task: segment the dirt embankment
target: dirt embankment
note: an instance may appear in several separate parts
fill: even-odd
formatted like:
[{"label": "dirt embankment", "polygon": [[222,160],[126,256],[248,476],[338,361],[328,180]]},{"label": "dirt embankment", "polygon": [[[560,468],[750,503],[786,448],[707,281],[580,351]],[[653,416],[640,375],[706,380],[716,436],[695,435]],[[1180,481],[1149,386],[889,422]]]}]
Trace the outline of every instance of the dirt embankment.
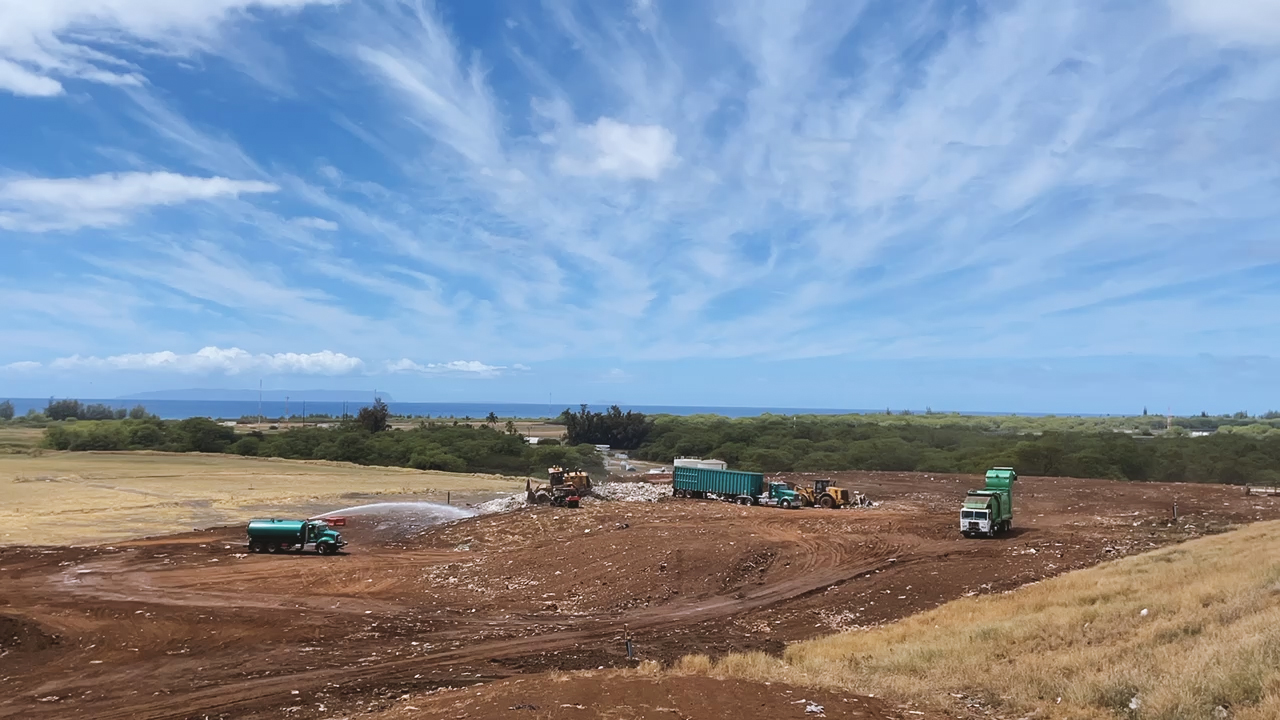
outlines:
[{"label": "dirt embankment", "polygon": [[[466,686],[535,672],[630,667],[640,660],[672,661],[686,654],[781,649],[785,643],[846,628],[888,622],[961,596],[1005,591],[1035,580],[1255,519],[1280,517],[1280,499],[1245,497],[1239,487],[1154,485],[1039,478],[1022,479],[1016,499],[1017,524],[1012,535],[994,540],[963,540],[957,530],[957,500],[975,478],[849,473],[838,477],[882,503],[876,509],[783,511],[687,500],[646,503],[595,503],[576,510],[537,508],[402,533],[366,517],[344,529],[352,545],[344,555],[243,555],[243,530],[234,528],[88,548],[0,548],[0,685],[0,718],[276,718],[337,718],[413,705],[426,717],[456,717],[444,704],[430,712],[415,698],[433,688]],[[697,709],[698,698],[665,688],[651,691],[630,680],[616,688],[622,705]],[[503,684],[484,688],[469,717],[514,717],[513,705],[581,704],[572,693],[511,702],[497,715],[483,714],[507,701]],[[856,717],[919,717],[860,699]],[[636,660],[627,659],[624,632],[633,639]],[[730,687],[724,698],[763,691]],[[760,717],[776,710],[765,692]],[[533,717],[571,717],[559,709]],[[439,703],[463,698],[441,691]],[[1181,518],[1171,520],[1174,496]]]}]

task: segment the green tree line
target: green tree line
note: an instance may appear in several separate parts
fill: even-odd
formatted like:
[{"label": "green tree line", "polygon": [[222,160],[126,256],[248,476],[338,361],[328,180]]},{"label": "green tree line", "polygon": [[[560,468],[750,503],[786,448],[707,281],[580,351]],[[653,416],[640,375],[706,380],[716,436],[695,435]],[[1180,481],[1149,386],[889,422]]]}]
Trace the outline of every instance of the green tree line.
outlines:
[{"label": "green tree line", "polygon": [[734,468],[767,472],[796,471],[874,470],[979,473],[992,466],[1011,465],[1024,475],[1072,476],[1148,481],[1280,484],[1280,432],[1220,432],[1203,438],[1183,435],[1145,436],[1112,431],[1044,431],[1028,433],[993,431],[971,424],[955,424],[868,422],[861,416],[769,416],[735,419],[712,416],[659,416],[644,443],[631,454],[639,459],[668,463],[681,456],[716,457]]},{"label": "green tree line", "polygon": [[543,474],[549,466],[557,465],[597,472],[604,470],[600,457],[591,446],[530,445],[521,436],[492,427],[422,422],[416,429],[387,430],[376,412],[365,419],[368,425],[353,421],[330,428],[307,427],[267,434],[256,432],[244,434],[207,418],[191,418],[179,421],[163,421],[156,419],[60,423],[45,429],[44,446],[50,449],[76,451],[101,450],[157,450],[175,452],[227,453],[248,456],[333,460],[368,465],[396,466],[456,472],[477,472],[520,475]]}]

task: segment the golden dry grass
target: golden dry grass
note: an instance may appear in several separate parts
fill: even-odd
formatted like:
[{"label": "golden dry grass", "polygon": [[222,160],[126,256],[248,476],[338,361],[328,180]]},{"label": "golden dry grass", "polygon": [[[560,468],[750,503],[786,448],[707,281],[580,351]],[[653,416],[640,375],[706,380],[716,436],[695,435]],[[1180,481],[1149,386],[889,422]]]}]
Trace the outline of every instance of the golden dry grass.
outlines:
[{"label": "golden dry grass", "polygon": [[45,452],[37,455],[17,454],[0,455],[0,544],[65,544],[103,542],[243,522],[255,515],[290,512],[306,515],[355,504],[350,495],[415,495],[443,501],[447,491],[457,499],[523,490],[523,480],[496,476],[439,473],[397,468],[368,467],[321,461],[298,461],[218,455],[153,453]]},{"label": "golden dry grass", "polygon": [[945,712],[972,702],[1001,714],[1042,718],[1126,718],[1164,720],[1229,717],[1244,720],[1280,717],[1280,522],[1268,522],[1075,572],[999,596],[963,599],[885,627],[842,634],[790,646],[781,659],[758,653],[728,656],[717,662],[698,656],[683,659],[670,671],[841,688],[926,704]]},{"label": "golden dry grass", "polygon": [[33,428],[14,426],[0,426],[0,454],[26,452],[37,447],[43,438],[44,429],[38,428]]}]

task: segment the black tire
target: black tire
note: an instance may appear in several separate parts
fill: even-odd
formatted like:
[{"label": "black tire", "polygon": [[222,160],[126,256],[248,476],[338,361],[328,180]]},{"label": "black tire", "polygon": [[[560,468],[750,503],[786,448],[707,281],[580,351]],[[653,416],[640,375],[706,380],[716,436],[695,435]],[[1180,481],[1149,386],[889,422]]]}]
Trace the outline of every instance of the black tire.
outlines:
[{"label": "black tire", "polygon": [[836,504],[834,498],[829,495],[823,495],[819,500],[819,504],[825,509],[833,509]]},{"label": "black tire", "polygon": [[249,544],[249,548],[250,552],[256,553],[260,553],[264,551],[264,544],[259,540],[252,540]]},{"label": "black tire", "polygon": [[791,509],[792,505],[791,500],[784,499],[779,502],[779,507],[782,509]]},{"label": "black tire", "polygon": [[317,553],[325,556],[334,554],[336,552],[336,548],[330,543],[318,543],[316,546]]},{"label": "black tire", "polygon": [[273,542],[268,542],[266,548],[268,553],[274,554],[280,552],[280,544],[277,542],[271,541]]}]

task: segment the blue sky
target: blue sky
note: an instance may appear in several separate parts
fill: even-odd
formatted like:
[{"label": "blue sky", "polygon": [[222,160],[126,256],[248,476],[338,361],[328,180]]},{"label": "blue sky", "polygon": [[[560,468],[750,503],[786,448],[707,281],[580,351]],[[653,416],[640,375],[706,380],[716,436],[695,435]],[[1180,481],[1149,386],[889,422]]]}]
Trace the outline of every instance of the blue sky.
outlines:
[{"label": "blue sky", "polygon": [[0,396],[102,396],[183,387],[384,388],[403,400],[563,401],[1092,412],[1267,410],[1280,402],[1280,0],[1186,0],[1045,2],[789,0],[704,2],[528,0],[0,0]]}]

